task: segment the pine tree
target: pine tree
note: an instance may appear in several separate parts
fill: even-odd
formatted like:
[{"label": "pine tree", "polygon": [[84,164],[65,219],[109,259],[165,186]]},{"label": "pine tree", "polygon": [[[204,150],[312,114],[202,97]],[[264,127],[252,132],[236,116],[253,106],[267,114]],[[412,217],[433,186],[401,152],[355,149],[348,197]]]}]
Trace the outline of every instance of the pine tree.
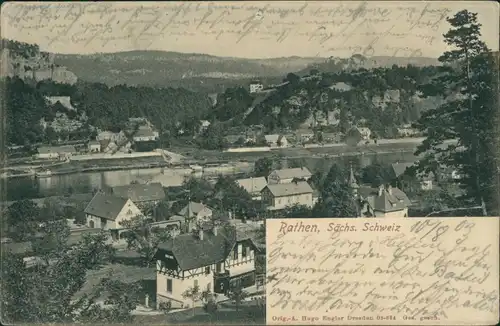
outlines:
[{"label": "pine tree", "polygon": [[[444,42],[454,49],[444,52],[439,59],[443,64],[437,77],[421,88],[425,96],[440,95],[448,100],[440,107],[425,112],[415,125],[423,132],[426,138],[416,151],[416,155],[425,154],[419,165],[419,170],[428,171],[443,166],[454,169],[462,175],[459,184],[464,191],[463,200],[468,205],[481,205],[484,215],[492,214],[494,209],[498,206],[495,202],[494,193],[498,171],[495,159],[496,143],[495,133],[498,122],[496,111],[498,91],[498,64],[489,49],[480,39],[481,35],[480,30],[481,25],[477,21],[477,14],[462,10],[453,17],[447,19],[452,28],[444,35]],[[444,145],[446,140],[458,140],[458,144]]]}]

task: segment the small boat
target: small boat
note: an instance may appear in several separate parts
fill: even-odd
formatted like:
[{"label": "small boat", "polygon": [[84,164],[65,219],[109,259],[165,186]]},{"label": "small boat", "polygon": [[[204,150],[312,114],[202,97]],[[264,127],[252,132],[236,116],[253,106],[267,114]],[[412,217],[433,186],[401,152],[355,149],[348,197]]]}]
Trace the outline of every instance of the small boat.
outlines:
[{"label": "small boat", "polygon": [[46,170],[44,171],[38,172],[35,174],[37,178],[46,178],[52,176],[52,172],[50,170]]}]

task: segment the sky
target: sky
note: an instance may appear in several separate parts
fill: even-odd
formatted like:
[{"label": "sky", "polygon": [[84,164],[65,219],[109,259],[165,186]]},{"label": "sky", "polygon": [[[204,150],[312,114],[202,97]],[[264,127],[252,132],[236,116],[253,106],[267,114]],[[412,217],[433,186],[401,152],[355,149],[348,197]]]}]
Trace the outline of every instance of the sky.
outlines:
[{"label": "sky", "polygon": [[68,2],[9,2],[2,5],[1,29],[2,37],[39,45],[43,52],[83,54],[117,52],[137,50],[156,50],[189,53],[201,53],[225,57],[268,58],[297,56],[306,57],[347,57],[357,53],[367,56],[436,57],[449,48],[443,41],[443,35],[451,27],[445,19],[464,9],[478,14],[478,20],[482,25],[482,38],[491,50],[498,51],[499,35],[499,4],[494,1],[416,1],[318,2],[284,1],[264,2],[111,2],[103,1],[98,3]]}]

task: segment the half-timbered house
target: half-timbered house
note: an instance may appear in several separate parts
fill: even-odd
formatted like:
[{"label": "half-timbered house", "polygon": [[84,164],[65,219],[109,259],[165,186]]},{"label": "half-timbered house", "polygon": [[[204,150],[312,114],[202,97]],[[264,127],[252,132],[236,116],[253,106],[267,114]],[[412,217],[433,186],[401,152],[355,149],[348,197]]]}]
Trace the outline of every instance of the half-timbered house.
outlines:
[{"label": "half-timbered house", "polygon": [[192,304],[191,299],[183,297],[184,292],[198,285],[200,292],[221,293],[225,294],[230,288],[238,283],[243,288],[255,285],[255,258],[256,246],[250,237],[242,233],[236,232],[235,228],[229,225],[219,226],[203,227],[191,233],[181,234],[159,245],[155,257],[157,264],[157,304],[164,302],[170,302],[173,308],[184,308]]}]

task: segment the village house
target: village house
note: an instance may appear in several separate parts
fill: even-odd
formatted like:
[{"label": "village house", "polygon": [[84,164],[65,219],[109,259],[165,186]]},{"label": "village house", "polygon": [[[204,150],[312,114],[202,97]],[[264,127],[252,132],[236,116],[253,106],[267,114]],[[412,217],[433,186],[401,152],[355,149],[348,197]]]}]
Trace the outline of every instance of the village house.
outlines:
[{"label": "village house", "polygon": [[91,140],[93,141],[89,141],[87,147],[88,151],[92,153],[97,153],[101,151],[101,144],[97,141]]},{"label": "village house", "polygon": [[134,184],[112,187],[111,190],[111,194],[117,197],[129,199],[140,209],[157,205],[161,200],[165,199],[165,193],[161,183],[148,183],[146,184]]},{"label": "village house", "polygon": [[159,135],[159,133],[155,131],[151,128],[148,126],[140,126],[134,134],[133,137],[133,141],[136,142],[141,142],[154,141],[158,139]]},{"label": "village house", "polygon": [[413,191],[415,187],[415,183],[417,183],[420,190],[433,190],[433,181],[435,177],[433,172],[423,175],[410,175],[409,170],[413,165],[413,163],[395,163],[391,165],[391,172],[393,177],[400,187],[404,190],[409,190]]},{"label": "village house", "polygon": [[276,134],[272,134],[274,135],[265,135],[265,140],[268,146],[272,148],[281,148],[288,147],[288,142],[285,136]]},{"label": "village house", "polygon": [[294,180],[302,180],[307,181],[312,177],[312,173],[305,167],[298,168],[292,168],[276,170],[272,171],[267,178],[268,184],[281,184],[290,183]]},{"label": "village house", "polygon": [[179,211],[178,215],[184,216],[186,221],[185,226],[187,231],[191,231],[195,226],[201,223],[209,222],[212,218],[213,214],[213,211],[202,203],[193,202],[189,202],[186,206]]},{"label": "village house", "polygon": [[345,136],[345,140],[346,144],[353,146],[357,144],[361,141],[367,141],[370,139],[371,135],[371,131],[369,128],[363,127],[353,127],[346,132]]},{"label": "village house", "polygon": [[276,210],[283,209],[289,206],[298,205],[304,205],[310,207],[312,207],[314,203],[313,194],[313,190],[307,182],[301,180],[301,182],[281,184],[269,184],[261,191],[262,201],[265,204],[268,210]]},{"label": "village house", "polygon": [[241,187],[245,189],[252,197],[252,199],[257,200],[261,200],[261,192],[267,184],[266,178],[262,177],[257,177],[255,178],[251,177],[253,178],[240,179],[236,180],[236,183]]},{"label": "village house", "polygon": [[208,291],[213,294],[225,294],[234,286],[245,288],[255,285],[255,256],[257,249],[250,236],[237,232],[234,227],[226,225],[203,227],[193,232],[178,235],[159,245],[155,257],[157,261],[156,298],[158,307],[161,303],[170,302],[172,308],[187,308],[193,304],[192,300],[183,296],[186,291],[195,287],[199,288],[200,292]]},{"label": "village house", "polygon": [[110,231],[112,237],[116,240],[120,239],[120,234],[127,230],[119,223],[143,214],[140,210],[130,199],[117,197],[98,192],[94,196],[84,211],[87,221],[87,226],[91,228],[98,228]]},{"label": "village house", "polygon": [[401,218],[408,217],[408,207],[412,204],[405,193],[398,188],[389,185],[387,186],[381,185],[378,189],[370,187],[363,186],[358,189],[359,197],[361,201],[361,215],[364,217],[378,217]]},{"label": "village house", "polygon": [[37,149],[38,153],[35,158],[42,159],[56,159],[65,160],[72,156],[72,155],[77,153],[77,151],[73,145],[66,145],[62,146],[42,146]]},{"label": "village house", "polygon": [[252,81],[249,86],[249,91],[250,93],[254,93],[262,91],[264,88],[263,84],[259,81]]}]

